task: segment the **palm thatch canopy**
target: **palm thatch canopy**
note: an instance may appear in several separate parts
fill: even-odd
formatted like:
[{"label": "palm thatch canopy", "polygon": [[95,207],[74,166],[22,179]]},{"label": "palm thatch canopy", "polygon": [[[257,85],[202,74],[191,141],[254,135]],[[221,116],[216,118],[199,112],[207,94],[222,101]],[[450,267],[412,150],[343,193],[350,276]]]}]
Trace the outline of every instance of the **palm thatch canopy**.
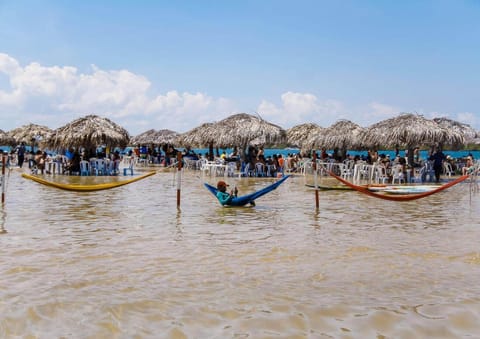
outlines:
[{"label": "palm thatch canopy", "polygon": [[48,127],[41,125],[34,124],[30,123],[21,127],[16,128],[8,132],[8,136],[14,139],[16,143],[24,142],[28,144],[35,140],[34,142],[40,144],[38,145],[44,146],[45,144],[53,134],[53,130]]},{"label": "palm thatch canopy", "polygon": [[217,146],[221,147],[242,146],[246,146],[253,140],[258,140],[264,144],[284,143],[286,139],[286,131],[279,126],[268,122],[257,116],[244,113],[238,113],[230,116],[212,125],[210,130],[213,134],[207,138],[214,141]]},{"label": "palm thatch canopy", "polygon": [[213,144],[222,148],[238,146],[246,146],[252,141],[263,144],[272,144],[276,142],[284,142],[286,138],[286,131],[280,127],[270,123],[258,117],[244,113],[233,115],[215,123],[205,123],[189,131],[179,135],[177,142],[179,145],[191,147],[204,147]]},{"label": "palm thatch canopy", "polygon": [[188,147],[192,147],[190,148],[196,147],[200,148],[202,147],[209,146],[209,144],[213,143],[215,139],[215,135],[211,129],[214,123],[203,123],[203,124],[192,129],[186,132],[179,135],[173,143],[181,146]]},{"label": "palm thatch canopy", "polygon": [[167,144],[173,144],[178,136],[178,133],[167,129],[157,130],[151,129],[144,132],[134,137],[130,140],[130,145],[145,145],[152,144],[156,145]]},{"label": "palm thatch canopy", "polygon": [[361,147],[361,142],[360,135],[366,129],[348,120],[341,119],[329,127],[323,130],[322,133],[312,138],[309,142],[311,148],[338,149],[346,151],[348,149],[357,149]]},{"label": "palm thatch canopy", "polygon": [[370,126],[361,134],[361,138],[364,145],[371,147],[393,147],[404,146],[410,149],[416,146],[427,145],[444,145],[449,144],[456,145],[464,143],[464,138],[460,133],[445,129],[432,120],[426,119],[422,115],[407,113],[403,113],[398,116],[381,121]]},{"label": "palm thatch canopy", "polygon": [[15,139],[13,137],[9,136],[9,134],[4,131],[0,129],[0,145],[3,146],[14,146],[16,143]]},{"label": "palm thatch canopy", "polygon": [[124,147],[129,143],[129,133],[125,129],[107,118],[103,118],[95,115],[88,115],[75,120],[66,125],[55,130],[49,142],[50,147],[54,149],[64,149],[72,147],[79,148],[83,147],[87,149],[94,149],[99,146],[104,145],[113,147],[117,146]]},{"label": "palm thatch canopy", "polygon": [[323,133],[324,129],[318,125],[314,123],[303,123],[305,124],[300,124],[287,129],[286,134],[287,142],[288,146],[304,148],[309,146],[308,143],[314,138],[318,137]]},{"label": "palm thatch canopy", "polygon": [[476,130],[471,127],[470,125],[459,122],[445,117],[435,118],[433,119],[437,124],[446,129],[462,135],[467,143],[472,141],[479,136]]}]

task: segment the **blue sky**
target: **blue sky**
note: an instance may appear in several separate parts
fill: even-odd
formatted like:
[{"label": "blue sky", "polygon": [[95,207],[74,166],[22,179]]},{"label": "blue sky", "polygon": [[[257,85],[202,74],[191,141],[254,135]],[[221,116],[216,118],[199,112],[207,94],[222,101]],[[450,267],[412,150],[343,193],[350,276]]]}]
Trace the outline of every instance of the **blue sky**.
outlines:
[{"label": "blue sky", "polygon": [[363,126],[394,116],[401,112],[416,112],[427,117],[448,117],[480,128],[480,1],[368,1],[277,0],[241,1],[32,1],[0,0],[0,128],[6,131],[31,122],[55,128],[86,114],[96,114],[110,118],[135,135],[152,128],[184,132],[205,122],[217,121],[235,113],[258,113],[267,120],[286,128],[305,122],[314,122],[326,128],[340,119],[348,119]]}]

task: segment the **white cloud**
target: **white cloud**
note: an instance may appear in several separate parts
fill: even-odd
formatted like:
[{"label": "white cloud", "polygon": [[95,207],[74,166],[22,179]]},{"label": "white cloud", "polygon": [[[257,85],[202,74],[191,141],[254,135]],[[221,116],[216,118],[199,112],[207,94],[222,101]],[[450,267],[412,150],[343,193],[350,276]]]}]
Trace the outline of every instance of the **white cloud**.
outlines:
[{"label": "white cloud", "polygon": [[365,127],[371,124],[393,117],[397,115],[402,112],[398,108],[388,105],[377,102],[372,102],[367,105],[363,112],[360,116],[362,121],[357,123]]},{"label": "white cloud", "polygon": [[227,98],[213,98],[203,93],[180,93],[171,90],[165,94],[152,97],[148,95],[151,85],[150,81],[145,77],[126,70],[103,70],[92,64],[92,73],[79,73],[75,67],[47,67],[34,62],[23,67],[13,58],[0,52],[0,72],[7,76],[9,88],[0,91],[1,127],[8,130],[30,122],[39,123],[55,128],[75,118],[89,114],[96,114],[109,117],[126,128],[133,134],[143,132],[142,128],[167,128],[181,132],[194,127],[202,122],[216,120],[219,115],[223,116],[235,108]]},{"label": "white cloud", "polygon": [[287,92],[281,95],[281,104],[279,108],[273,103],[264,100],[258,107],[258,111],[262,117],[271,122],[278,124],[283,127],[287,128],[307,122],[313,122],[325,127],[330,125],[339,119],[348,118],[348,115],[342,103],[336,100],[325,100],[321,101],[314,95],[310,93],[301,93]]},{"label": "white cloud", "polygon": [[468,124],[472,127],[475,128],[479,126],[480,126],[480,120],[478,116],[473,113],[468,112],[465,112],[457,114],[457,118],[455,120]]},{"label": "white cloud", "polygon": [[[91,72],[81,73],[73,66],[43,66],[36,61],[24,66],[7,54],[0,53],[0,74],[2,82],[0,86],[0,127],[6,131],[31,122],[55,128],[86,114],[96,114],[108,117],[126,128],[134,135],[151,128],[160,129],[167,128],[179,132],[184,132],[203,123],[217,121],[237,112],[254,113],[237,108],[231,98],[215,98],[201,92],[192,93],[173,90],[163,93],[151,94],[151,83],[146,77],[127,70],[103,70],[92,64]],[[289,91],[282,94],[278,103],[262,100],[257,107],[257,112],[265,119],[286,128],[306,122],[314,122],[325,128],[340,119],[347,119],[364,126],[396,115],[402,111],[393,106],[375,101],[361,107],[354,107],[338,100],[330,99],[320,99],[314,94]],[[466,112],[457,114],[456,120],[469,123],[475,128],[480,122],[475,114]],[[428,114],[436,116],[435,112]]]}]

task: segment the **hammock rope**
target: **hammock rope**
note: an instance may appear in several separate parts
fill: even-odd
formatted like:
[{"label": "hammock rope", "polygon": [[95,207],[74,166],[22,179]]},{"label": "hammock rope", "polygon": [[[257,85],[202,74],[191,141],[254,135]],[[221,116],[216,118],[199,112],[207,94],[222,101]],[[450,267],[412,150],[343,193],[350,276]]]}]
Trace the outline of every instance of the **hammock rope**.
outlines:
[{"label": "hammock rope", "polygon": [[374,197],[386,200],[395,201],[409,201],[418,199],[426,197],[430,195],[435,194],[455,185],[469,178],[469,175],[464,175],[456,179],[433,190],[416,194],[411,194],[399,196],[390,195],[378,193],[371,191],[366,187],[356,185],[344,179],[329,171],[328,174],[341,182],[357,191],[368,195]]}]

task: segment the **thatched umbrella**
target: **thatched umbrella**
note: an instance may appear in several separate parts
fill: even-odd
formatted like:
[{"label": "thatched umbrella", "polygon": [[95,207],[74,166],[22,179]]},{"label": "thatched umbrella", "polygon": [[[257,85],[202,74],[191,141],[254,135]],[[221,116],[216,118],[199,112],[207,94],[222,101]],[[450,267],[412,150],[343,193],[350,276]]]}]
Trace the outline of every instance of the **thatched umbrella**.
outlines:
[{"label": "thatched umbrella", "polygon": [[53,130],[48,127],[41,125],[34,124],[30,123],[21,127],[13,129],[7,133],[9,137],[13,138],[16,143],[25,142],[26,144],[31,143],[32,145],[32,150],[37,142],[40,146],[44,147],[53,133]]},{"label": "thatched umbrella", "polygon": [[214,124],[211,128],[212,135],[210,137],[218,147],[234,147],[238,146],[240,150],[240,157],[244,159],[247,146],[253,141],[257,144],[261,144],[265,145],[279,143],[284,143],[286,140],[286,131],[279,126],[266,121],[260,117],[244,113],[238,113],[230,116]]},{"label": "thatched umbrella", "polygon": [[215,141],[215,136],[212,129],[213,123],[204,123],[184,133],[178,135],[174,142],[176,144],[186,147],[197,147],[195,148],[207,147]]},{"label": "thatched umbrella", "polygon": [[363,144],[372,147],[395,147],[404,146],[408,151],[408,160],[411,165],[413,162],[413,149],[418,146],[425,145],[443,145],[447,144],[458,145],[464,143],[464,138],[460,133],[443,128],[438,124],[432,120],[426,119],[422,115],[407,113],[403,113],[395,117],[384,120],[370,126],[363,132],[361,136]]},{"label": "thatched umbrella", "polygon": [[115,146],[124,147],[129,143],[129,134],[127,130],[107,118],[103,118],[95,115],[87,115],[87,116],[77,119],[55,130],[49,141],[50,148],[59,149],[66,149],[72,147],[79,149],[83,147],[90,151],[95,151],[97,147],[103,145],[113,147]]},{"label": "thatched umbrella", "polygon": [[151,129],[144,132],[130,139],[130,145],[155,144],[174,144],[179,134],[176,132],[167,129],[157,130]]},{"label": "thatched umbrella", "polygon": [[258,117],[244,113],[232,115],[216,123],[205,123],[187,132],[180,135],[177,141],[181,146],[196,147],[208,146],[210,149],[209,154],[212,155],[213,145],[221,148],[240,146],[240,155],[243,156],[246,148],[250,142],[254,140],[263,144],[271,144],[277,142],[284,142],[286,138],[286,134],[285,130]]},{"label": "thatched umbrella", "polygon": [[290,146],[296,147],[300,147],[302,149],[310,147],[309,142],[314,138],[319,136],[323,133],[324,129],[318,125],[314,123],[303,123],[290,128],[286,130],[287,144]]},{"label": "thatched umbrella", "polygon": [[175,144],[176,140],[179,135],[177,132],[167,129],[162,129],[157,131],[155,140],[154,144]]},{"label": "thatched umbrella", "polygon": [[145,144],[153,144],[155,139],[156,139],[156,134],[158,132],[154,129],[150,129],[131,138],[129,144],[135,146]]},{"label": "thatched umbrella", "polygon": [[14,146],[15,144],[16,143],[14,138],[10,136],[9,135],[9,134],[0,129],[0,145],[3,146]]},{"label": "thatched umbrella", "polygon": [[361,147],[361,142],[360,135],[365,129],[357,124],[350,121],[342,119],[322,131],[322,133],[314,137],[308,142],[311,148],[320,148],[338,150],[342,151],[341,157],[344,158],[348,149],[357,149]]},{"label": "thatched umbrella", "polygon": [[266,144],[283,143],[286,139],[286,131],[279,126],[268,122],[264,120],[260,117],[244,113],[238,113],[230,116],[214,124],[211,129],[214,134],[209,138],[214,138],[215,143],[221,147],[242,146],[244,149],[249,143],[249,142],[258,138]]},{"label": "thatched umbrella", "polygon": [[442,127],[455,133],[460,133],[464,138],[466,143],[471,142],[479,136],[476,130],[471,127],[470,125],[453,120],[445,117],[435,118],[433,120]]},{"label": "thatched umbrella", "polygon": [[362,141],[365,145],[393,147],[398,146],[405,146],[432,145],[437,144],[441,145],[448,144],[458,144],[464,142],[464,138],[460,133],[445,129],[432,120],[426,119],[422,115],[407,113],[403,113],[395,117],[383,120],[368,127],[361,135]]},{"label": "thatched umbrella", "polygon": [[209,147],[209,160],[213,160],[213,144],[215,139],[215,135],[212,129],[214,123],[204,123],[199,126],[179,135],[173,143],[189,148],[197,147],[198,148],[205,147]]}]

